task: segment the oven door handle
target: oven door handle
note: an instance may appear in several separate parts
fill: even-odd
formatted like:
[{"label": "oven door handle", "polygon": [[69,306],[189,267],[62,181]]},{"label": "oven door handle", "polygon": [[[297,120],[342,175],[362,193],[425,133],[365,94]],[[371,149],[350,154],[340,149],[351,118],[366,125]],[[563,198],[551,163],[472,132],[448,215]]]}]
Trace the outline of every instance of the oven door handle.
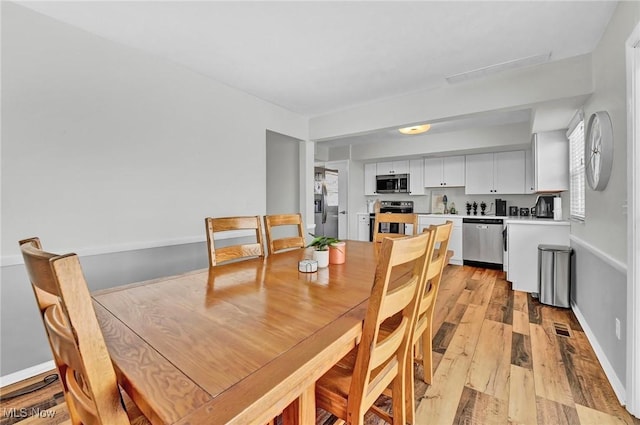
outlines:
[{"label": "oven door handle", "polygon": [[507,238],[508,240],[507,233],[507,227],[505,226],[502,233],[503,239],[503,247],[505,252],[507,252]]}]

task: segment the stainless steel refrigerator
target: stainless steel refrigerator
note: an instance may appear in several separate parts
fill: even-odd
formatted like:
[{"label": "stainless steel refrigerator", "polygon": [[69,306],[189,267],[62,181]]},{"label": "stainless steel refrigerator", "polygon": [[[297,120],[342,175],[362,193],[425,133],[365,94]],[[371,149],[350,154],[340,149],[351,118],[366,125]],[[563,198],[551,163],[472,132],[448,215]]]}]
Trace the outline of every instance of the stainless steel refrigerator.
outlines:
[{"label": "stainless steel refrigerator", "polygon": [[315,229],[314,233],[317,235],[322,235],[338,238],[338,171],[319,167],[315,167],[314,192]]}]

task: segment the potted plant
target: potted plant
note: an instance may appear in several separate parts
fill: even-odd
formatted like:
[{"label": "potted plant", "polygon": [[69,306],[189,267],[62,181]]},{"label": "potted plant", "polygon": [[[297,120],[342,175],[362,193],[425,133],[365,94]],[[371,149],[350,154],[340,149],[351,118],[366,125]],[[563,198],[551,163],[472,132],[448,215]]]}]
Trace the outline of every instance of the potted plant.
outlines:
[{"label": "potted plant", "polygon": [[309,243],[308,247],[314,247],[314,258],[318,263],[318,268],[327,267],[329,263],[334,264],[342,264],[345,260],[345,251],[346,243],[336,238],[325,236],[318,236],[310,234],[314,239]]}]

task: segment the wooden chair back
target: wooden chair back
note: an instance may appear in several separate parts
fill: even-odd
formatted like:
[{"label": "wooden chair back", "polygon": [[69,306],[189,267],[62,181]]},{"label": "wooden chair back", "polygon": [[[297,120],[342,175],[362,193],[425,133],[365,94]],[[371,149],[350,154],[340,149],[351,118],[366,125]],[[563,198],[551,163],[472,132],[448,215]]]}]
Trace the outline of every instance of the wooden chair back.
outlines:
[{"label": "wooden chair back", "polygon": [[72,424],[89,424],[110,425],[131,424],[123,405],[115,373],[95,313],[90,295],[78,258],[74,253],[61,256],[43,251],[38,238],[19,241],[26,268],[34,290],[52,350],[55,362],[58,367]]},{"label": "wooden chair back", "polygon": [[444,268],[448,261],[448,247],[453,225],[452,220],[437,226],[433,225],[424,230],[430,232],[434,235],[435,247],[425,277],[425,288],[420,302],[417,320],[414,333],[414,339],[413,343],[417,344],[421,338],[423,343],[421,349],[423,358],[424,372],[424,381],[431,384],[432,376],[432,324],[436,300]]},{"label": "wooden chair back", "polygon": [[[264,219],[267,243],[268,253],[270,255],[278,252],[295,248],[304,248],[306,244],[303,223],[301,213],[295,214],[287,214],[265,215]],[[297,232],[297,236],[291,236],[278,238],[274,238],[274,228],[280,226],[295,226]]]},{"label": "wooden chair back", "polygon": [[[433,252],[434,241],[431,232],[426,232],[418,235],[401,239],[386,239],[382,241],[371,294],[353,369],[347,403],[342,404],[347,411],[331,411],[342,419],[363,417],[367,410],[372,408],[386,420],[390,421],[381,410],[375,408],[374,403],[387,387],[392,387],[393,423],[405,423],[406,414],[405,401],[408,351],[412,343],[412,334],[418,309],[418,302],[422,295],[423,285],[427,262]],[[337,396],[330,389],[336,383],[327,383],[321,379],[316,390],[318,405],[323,408],[331,403],[334,407],[340,404],[335,402]],[[391,327],[381,334],[381,324],[392,316],[401,317]],[[393,273],[397,267],[401,267],[402,273]],[[353,423],[363,423],[353,419]],[[391,282],[392,274],[395,280]]]},{"label": "wooden chair back", "polygon": [[[261,221],[260,216],[242,216],[240,217],[227,217],[215,218],[209,217],[205,218],[205,222],[207,238],[207,244],[209,259],[210,268],[224,262],[249,257],[264,257],[264,251]],[[216,248],[214,234],[219,232],[232,231],[236,230],[254,230],[255,234],[256,242],[244,244],[240,244]]]},{"label": "wooden chair back", "polygon": [[391,233],[380,233],[380,223],[390,223],[409,224],[413,225],[413,235],[417,234],[417,214],[407,213],[376,213],[375,217],[373,235],[373,242],[380,242],[385,238],[390,238],[405,237],[405,234]]}]

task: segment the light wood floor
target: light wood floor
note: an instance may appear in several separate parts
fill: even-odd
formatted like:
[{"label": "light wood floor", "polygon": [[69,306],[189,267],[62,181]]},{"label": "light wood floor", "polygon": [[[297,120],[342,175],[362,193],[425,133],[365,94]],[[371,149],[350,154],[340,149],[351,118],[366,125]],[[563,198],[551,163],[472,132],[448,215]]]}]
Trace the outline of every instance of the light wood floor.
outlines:
[{"label": "light wood floor", "polygon": [[[512,291],[502,272],[471,267],[448,266],[439,292],[435,319],[434,354],[436,365],[433,385],[429,386],[421,382],[422,368],[416,365],[416,425],[478,424],[598,425],[617,424],[640,425],[640,420],[632,417],[619,403],[581,327],[570,310],[541,305],[525,293]],[[68,420],[59,382],[45,389],[0,404],[0,425],[15,423],[21,418],[11,418],[20,408],[54,414],[53,418],[32,417],[19,421],[20,425],[37,424],[58,424]],[[318,424],[327,425],[335,423],[335,419],[319,411]],[[34,380],[0,389],[1,394],[29,384]],[[369,414],[367,424],[376,425],[381,422]],[[380,405],[389,405],[388,400],[380,399]]]}]

